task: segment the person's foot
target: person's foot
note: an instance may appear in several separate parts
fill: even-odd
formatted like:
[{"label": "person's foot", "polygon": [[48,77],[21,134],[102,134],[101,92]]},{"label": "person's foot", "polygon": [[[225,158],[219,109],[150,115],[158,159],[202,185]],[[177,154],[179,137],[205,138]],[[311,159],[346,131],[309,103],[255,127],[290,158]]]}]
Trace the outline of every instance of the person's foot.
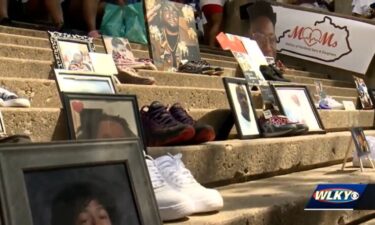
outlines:
[{"label": "person's foot", "polygon": [[11,26],[12,25],[12,21],[7,17],[3,17],[5,18],[1,18],[0,21],[0,25],[5,26]]},{"label": "person's foot", "polygon": [[94,38],[101,38],[102,36],[98,30],[93,30],[89,32],[88,32],[87,36]]},{"label": "person's foot", "polygon": [[152,85],[155,83],[155,79],[151,77],[143,77],[139,75],[138,74],[134,69],[125,67],[120,67],[122,68],[118,68],[118,73],[117,77],[118,79],[121,83],[132,84],[151,85]]}]

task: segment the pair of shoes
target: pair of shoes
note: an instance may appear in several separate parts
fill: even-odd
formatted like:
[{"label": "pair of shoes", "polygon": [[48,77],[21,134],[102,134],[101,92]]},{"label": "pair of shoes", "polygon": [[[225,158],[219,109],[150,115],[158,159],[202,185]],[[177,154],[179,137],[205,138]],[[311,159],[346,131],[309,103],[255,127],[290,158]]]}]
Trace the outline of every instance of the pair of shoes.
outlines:
[{"label": "pair of shoes", "polygon": [[337,101],[331,97],[330,96],[326,96],[326,97],[320,100],[318,104],[320,110],[321,109],[330,109],[341,110],[345,109],[344,105],[341,103]]},{"label": "pair of shoes", "polygon": [[154,160],[150,157],[146,155],[146,162],[154,191],[160,214],[163,221],[166,221],[180,219],[195,213],[201,213],[221,210],[224,204],[222,196],[217,190],[205,188],[196,181],[189,170],[184,165],[181,159],[183,155],[179,154],[174,156],[169,154],[168,155],[162,156]]},{"label": "pair of shoes", "polygon": [[290,80],[284,78],[282,75],[281,71],[280,71],[275,67],[271,65],[261,65],[260,68],[260,70],[266,80],[280,81],[285,82],[290,82]]},{"label": "pair of shoes", "polygon": [[207,61],[203,60],[198,60],[200,61],[189,61],[181,62],[178,68],[178,72],[191,73],[198,74],[215,75],[219,76],[219,75],[223,74],[224,71],[223,68],[219,67],[212,67]]},{"label": "pair of shoes", "polygon": [[191,118],[189,114],[177,103],[169,108],[157,101],[153,101],[150,106],[143,106],[140,111],[142,123],[144,128],[147,146],[161,146],[181,144],[196,144],[204,142],[215,140],[215,130],[210,126],[205,124],[199,123]]},{"label": "pair of shoes", "polygon": [[30,107],[30,102],[28,99],[24,98],[20,98],[14,93],[7,90],[3,88],[0,88],[0,106],[5,107]]},{"label": "pair of shoes", "polygon": [[155,79],[152,77],[143,77],[139,75],[138,74],[134,69],[126,66],[123,67],[121,66],[116,68],[118,69],[118,73],[116,76],[121,83],[132,84],[151,85],[155,84]]}]

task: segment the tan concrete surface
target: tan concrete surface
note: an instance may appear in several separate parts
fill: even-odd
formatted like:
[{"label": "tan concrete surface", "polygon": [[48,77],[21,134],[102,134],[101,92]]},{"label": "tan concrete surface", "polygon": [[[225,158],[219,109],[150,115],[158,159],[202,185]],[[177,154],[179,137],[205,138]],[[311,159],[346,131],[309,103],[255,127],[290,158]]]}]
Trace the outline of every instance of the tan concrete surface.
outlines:
[{"label": "tan concrete surface", "polygon": [[372,219],[368,221],[363,223],[360,223],[360,225],[375,225],[375,219]]},{"label": "tan concrete surface", "polygon": [[286,69],[285,72],[285,74],[291,75],[302,76],[312,77],[316,78],[329,79],[329,75],[327,74],[319,73],[315,73],[307,71],[298,70],[290,69]]},{"label": "tan concrete surface", "polygon": [[374,211],[304,211],[304,208],[318,184],[327,183],[373,183],[375,180],[375,173],[371,171],[361,173],[356,169],[351,168],[344,172],[340,171],[340,165],[302,172],[294,173],[288,175],[280,176],[238,184],[218,188],[224,199],[224,208],[219,213],[215,213],[204,215],[194,215],[182,222],[166,223],[164,224],[187,225],[340,225],[347,224],[364,216],[374,214]]},{"label": "tan concrete surface", "polygon": [[[324,134],[308,135],[279,138],[265,138],[246,140],[230,140],[223,142],[211,142],[201,145],[197,148],[196,146],[174,147],[160,147],[150,149],[149,154],[155,157],[169,153],[175,154],[180,153],[186,156],[183,160],[187,167],[191,169],[196,179],[203,183],[214,183],[228,181],[234,182],[246,179],[250,176],[259,175],[284,171],[295,171],[313,167],[317,167],[323,163],[342,161],[351,139],[351,132],[336,132]],[[375,135],[375,131],[367,131],[366,135]],[[354,145],[351,145],[351,149],[354,149]]]}]

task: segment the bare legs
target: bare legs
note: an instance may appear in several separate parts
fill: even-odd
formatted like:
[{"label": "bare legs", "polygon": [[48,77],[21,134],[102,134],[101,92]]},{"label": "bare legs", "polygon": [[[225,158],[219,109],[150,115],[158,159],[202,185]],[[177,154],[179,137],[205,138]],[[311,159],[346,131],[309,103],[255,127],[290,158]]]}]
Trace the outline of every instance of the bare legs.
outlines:
[{"label": "bare legs", "polygon": [[207,44],[211,47],[215,47],[216,45],[216,37],[222,30],[223,23],[222,22],[223,18],[223,14],[221,13],[215,13],[206,18],[207,20],[207,22],[204,27],[205,34],[204,36],[206,44]]},{"label": "bare legs", "polygon": [[5,18],[8,18],[8,3],[7,1],[9,0],[0,0],[0,21]]},{"label": "bare legs", "polygon": [[[82,15],[82,16],[87,28],[87,31],[91,32],[96,30],[96,17],[98,9],[98,5],[100,0],[72,0],[70,4],[70,10],[69,10],[71,15]],[[77,17],[80,19],[82,19],[82,18]]]},{"label": "bare legs", "polygon": [[63,25],[64,21],[63,18],[63,14],[60,2],[60,0],[44,0],[44,3],[46,8],[49,13],[56,28],[60,29]]}]

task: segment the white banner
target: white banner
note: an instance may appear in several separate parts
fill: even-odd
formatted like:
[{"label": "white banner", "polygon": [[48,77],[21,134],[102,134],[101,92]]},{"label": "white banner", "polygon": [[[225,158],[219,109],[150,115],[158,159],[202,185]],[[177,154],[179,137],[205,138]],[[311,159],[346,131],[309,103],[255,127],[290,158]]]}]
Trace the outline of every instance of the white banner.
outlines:
[{"label": "white banner", "polygon": [[287,8],[279,6],[273,6],[274,11],[277,13],[276,34],[278,43],[277,48],[279,53],[343,69],[356,72],[361,74],[365,74],[374,55],[375,51],[375,26],[370,24],[342,18]]}]

